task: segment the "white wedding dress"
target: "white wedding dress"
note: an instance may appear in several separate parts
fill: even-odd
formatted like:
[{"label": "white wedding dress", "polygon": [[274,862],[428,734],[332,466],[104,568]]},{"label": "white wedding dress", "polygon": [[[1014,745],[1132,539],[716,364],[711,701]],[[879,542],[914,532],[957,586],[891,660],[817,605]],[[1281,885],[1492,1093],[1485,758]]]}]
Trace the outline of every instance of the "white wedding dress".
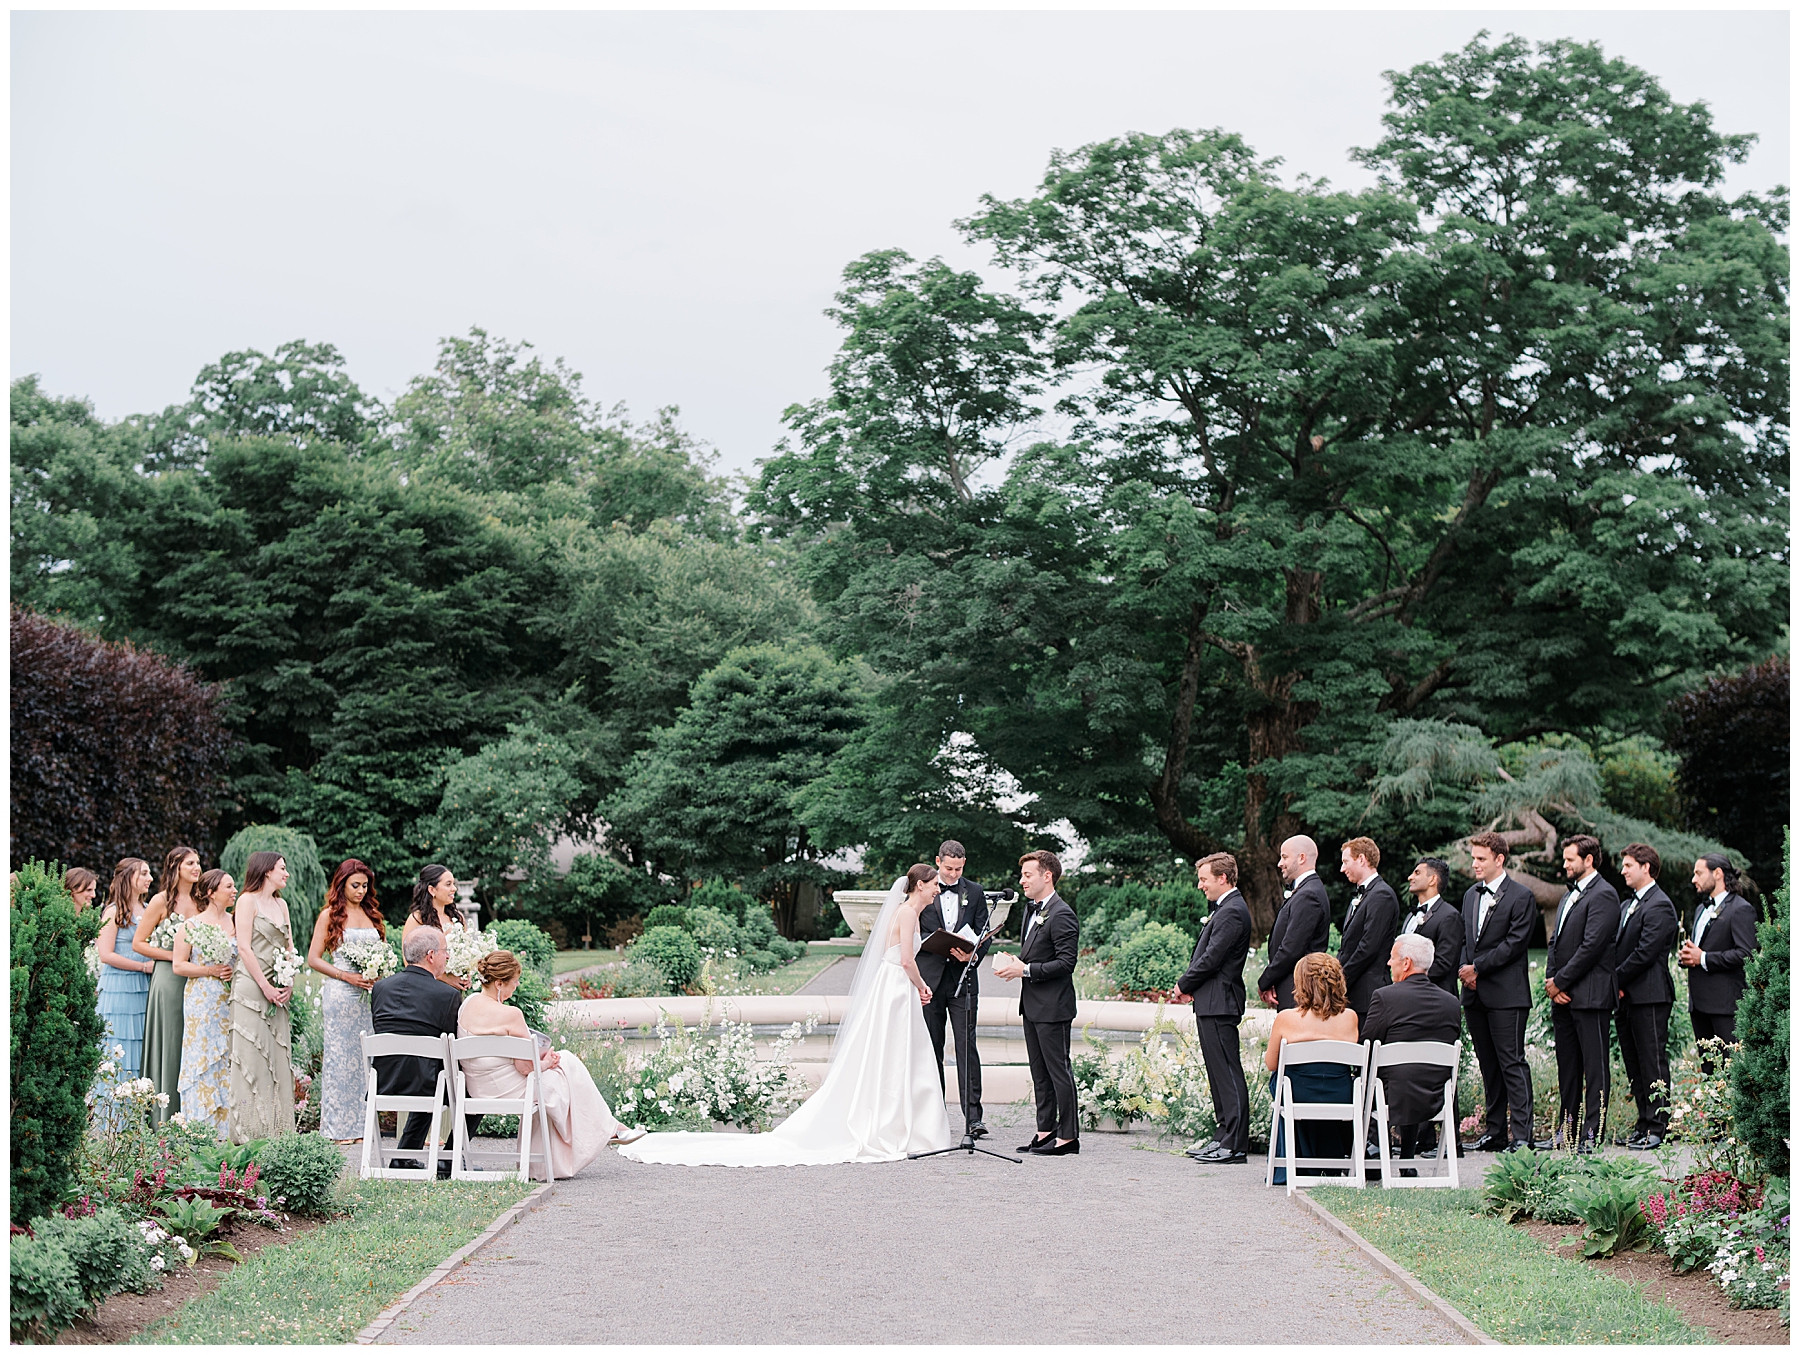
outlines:
[{"label": "white wedding dress", "polygon": [[[772,1132],[754,1135],[686,1132],[653,1133],[619,1149],[620,1155],[638,1162],[734,1166],[783,1166],[902,1160],[909,1154],[953,1146],[944,1095],[939,1085],[934,1054],[919,998],[902,964],[899,945],[860,965],[825,1079],[813,1095]],[[898,908],[893,890],[870,937],[886,935]],[[919,939],[915,917],[907,941],[916,954]]]}]

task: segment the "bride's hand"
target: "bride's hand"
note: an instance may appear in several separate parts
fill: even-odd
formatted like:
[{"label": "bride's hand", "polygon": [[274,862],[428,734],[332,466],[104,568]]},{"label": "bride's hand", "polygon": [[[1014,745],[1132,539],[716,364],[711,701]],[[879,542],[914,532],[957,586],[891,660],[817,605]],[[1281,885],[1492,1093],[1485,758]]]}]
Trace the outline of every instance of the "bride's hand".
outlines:
[{"label": "bride's hand", "polygon": [[928,1005],[932,997],[932,992],[929,987],[922,985],[918,985],[917,988],[922,1005]]}]

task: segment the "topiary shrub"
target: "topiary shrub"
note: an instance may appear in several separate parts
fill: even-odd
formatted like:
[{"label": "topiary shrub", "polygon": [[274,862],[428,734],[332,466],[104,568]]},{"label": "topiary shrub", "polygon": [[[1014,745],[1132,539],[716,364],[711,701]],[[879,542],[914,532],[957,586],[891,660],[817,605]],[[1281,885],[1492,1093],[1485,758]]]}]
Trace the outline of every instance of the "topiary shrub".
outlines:
[{"label": "topiary shrub", "polygon": [[202,846],[214,840],[226,761],[236,741],[221,720],[221,689],[201,681],[186,667],[126,643],[107,643],[76,627],[15,607],[11,614],[11,864],[15,869],[28,859],[60,859],[94,868],[105,879],[113,862],[127,855],[161,856],[162,845],[183,841]]},{"label": "topiary shrub", "polygon": [[531,922],[520,919],[505,919],[492,924],[486,929],[500,947],[514,953],[528,969],[533,970],[547,982],[552,978],[554,969],[555,945],[549,934]]},{"label": "topiary shrub", "polygon": [[310,1215],[331,1214],[334,1190],[345,1166],[343,1155],[335,1144],[315,1133],[278,1136],[270,1141],[258,1159],[262,1186],[270,1200],[289,1212]]},{"label": "topiary shrub", "polygon": [[280,895],[288,902],[293,934],[299,946],[308,942],[329,881],[314,839],[303,830],[277,825],[252,824],[242,829],[229,840],[220,855],[220,866],[231,874],[242,892],[245,887],[244,868],[250,855],[262,851],[278,852],[284,859],[291,877]]},{"label": "topiary shrub", "polygon": [[85,1096],[101,1063],[104,1025],[97,1011],[96,981],[86,967],[82,948],[99,933],[101,909],[90,909],[78,916],[61,882],[61,868],[32,860],[17,873],[8,910],[11,957],[10,1091],[11,1217],[17,1223],[47,1213],[75,1187],[75,1170],[89,1120]]},{"label": "topiary shrub", "polygon": [[17,1234],[11,1240],[10,1332],[14,1341],[48,1340],[72,1324],[85,1309],[76,1265],[58,1244]]},{"label": "topiary shrub", "polygon": [[717,880],[710,880],[705,882],[689,896],[687,903],[690,909],[711,908],[730,916],[734,924],[740,925],[744,922],[750,898],[740,887]]},{"label": "topiary shrub", "polygon": [[1784,846],[1783,887],[1772,894],[1757,930],[1758,948],[1746,964],[1746,988],[1737,1008],[1735,1030],[1741,1046],[1731,1062],[1734,1119],[1738,1135],[1775,1176],[1786,1176],[1789,1166],[1790,1062],[1790,951],[1789,918],[1792,894],[1791,833]]},{"label": "topiary shrub", "polygon": [[644,920],[645,930],[662,926],[674,926],[685,930],[691,928],[691,917],[687,907],[674,904],[660,904],[650,909]]},{"label": "topiary shrub", "polygon": [[1194,943],[1191,936],[1171,924],[1152,922],[1144,925],[1121,946],[1113,960],[1113,973],[1121,989],[1126,991],[1170,989],[1185,970],[1191,957]]},{"label": "topiary shrub", "polygon": [[662,973],[669,992],[680,992],[692,982],[701,968],[702,958],[699,944],[689,932],[677,926],[659,925],[649,927],[632,945],[628,953],[631,958],[650,961]]}]

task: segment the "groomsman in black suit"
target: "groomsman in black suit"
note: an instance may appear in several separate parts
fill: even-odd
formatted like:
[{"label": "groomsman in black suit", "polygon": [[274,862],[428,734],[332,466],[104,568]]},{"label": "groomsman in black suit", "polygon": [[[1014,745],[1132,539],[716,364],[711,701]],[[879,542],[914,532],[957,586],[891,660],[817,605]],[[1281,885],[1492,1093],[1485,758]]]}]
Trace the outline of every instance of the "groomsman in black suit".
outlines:
[{"label": "groomsman in black suit", "polygon": [[1283,1010],[1295,1007],[1293,970],[1299,959],[1308,954],[1327,951],[1330,922],[1330,900],[1316,870],[1318,849],[1312,838],[1303,835],[1287,839],[1280,848],[1279,869],[1290,890],[1275,919],[1268,940],[1268,963],[1256,983],[1260,995],[1267,1006]]},{"label": "groomsman in black suit", "polygon": [[1028,852],[1020,861],[1020,889],[1027,899],[1019,956],[997,955],[993,972],[1003,980],[1022,979],[1020,1009],[1036,1101],[1037,1136],[1018,1151],[1046,1157],[1079,1153],[1078,1108],[1070,1055],[1072,1021],[1077,1013],[1073,977],[1078,951],[1079,923],[1073,910],[1055,891],[1062,871],[1059,859],[1047,850]]},{"label": "groomsman in black suit", "polygon": [[1211,904],[1188,968],[1176,984],[1180,991],[1193,994],[1198,1038],[1205,1063],[1217,1130],[1211,1142],[1191,1147],[1187,1154],[1209,1165],[1245,1164],[1249,1147],[1247,1087],[1242,1068],[1239,1028],[1247,1004],[1242,971],[1254,934],[1245,898],[1237,889],[1238,866],[1231,854],[1215,853],[1196,862],[1197,884]]},{"label": "groomsman in black suit", "polygon": [[[932,999],[923,1009],[943,1089],[946,1024],[950,1027],[956,1049],[960,1100],[968,1133],[975,1138],[984,1137],[981,1071],[975,1040],[977,999],[975,975],[970,977],[959,997],[957,991],[968,961],[978,964],[989,948],[983,945],[978,953],[968,949],[953,949],[950,959],[922,949],[916,958],[922,981],[932,990]],[[968,852],[959,841],[949,840],[940,845],[936,859],[940,892],[920,915],[921,934],[928,937],[940,928],[954,933],[965,925],[979,936],[987,931],[989,914],[985,893],[979,885],[963,876]]]},{"label": "groomsman in black suit", "polygon": [[[1716,1038],[1735,1043],[1735,1011],[1746,985],[1745,962],[1756,947],[1756,922],[1754,908],[1735,890],[1739,874],[1724,855],[1712,852],[1696,860],[1692,883],[1704,901],[1695,916],[1692,940],[1682,943],[1678,960],[1688,971],[1690,1006],[1696,1040]],[[1711,1063],[1703,1058],[1702,1065],[1710,1073]]]},{"label": "groomsman in black suit", "polygon": [[1531,1002],[1528,945],[1537,909],[1532,891],[1506,873],[1507,844],[1499,834],[1485,831],[1468,839],[1477,884],[1465,893],[1462,905],[1465,941],[1459,974],[1465,1018],[1483,1078],[1486,1106],[1485,1131],[1470,1147],[1478,1152],[1533,1146],[1531,1075],[1524,1055],[1524,1035]]},{"label": "groomsman in black suit", "polygon": [[[1669,1082],[1667,1036],[1675,989],[1666,963],[1677,942],[1678,918],[1674,905],[1657,882],[1661,864],[1659,854],[1647,844],[1632,843],[1621,853],[1620,870],[1631,893],[1623,899],[1617,943],[1618,1025],[1619,1044],[1637,1110],[1636,1124],[1625,1145],[1636,1150],[1659,1147],[1667,1134],[1669,1107],[1666,1092]],[[1665,1090],[1651,1091],[1659,1081]]]},{"label": "groomsman in black suit", "polygon": [[[1585,1152],[1597,1147],[1610,1081],[1610,1025],[1617,992],[1615,949],[1621,910],[1616,890],[1597,871],[1601,844],[1590,835],[1580,834],[1566,839],[1562,851],[1564,871],[1572,885],[1558,907],[1546,964],[1546,990],[1550,997],[1559,1079],[1558,1131]],[[1578,1137],[1573,1130],[1577,1107],[1583,1104],[1585,1088],[1585,1107]]]},{"label": "groomsman in black suit", "polygon": [[[371,989],[372,1033],[434,1037],[456,1033],[462,994],[441,980],[449,957],[443,932],[433,926],[418,927],[402,944],[406,968],[376,982]],[[379,1095],[430,1096],[436,1086],[443,1062],[415,1056],[389,1055],[374,1060]],[[397,1139],[397,1148],[418,1150],[424,1146],[431,1118],[428,1112],[410,1111]],[[389,1165],[414,1170],[421,1164],[416,1160],[393,1159]],[[438,1175],[449,1175],[450,1162],[438,1162]]]},{"label": "groomsman in black suit", "polygon": [[[1428,937],[1415,933],[1396,938],[1391,947],[1387,966],[1393,982],[1375,992],[1368,1017],[1360,1031],[1363,1040],[1393,1044],[1416,1041],[1455,1044],[1461,1037],[1461,1008],[1456,998],[1432,983],[1428,976],[1436,951]],[[1412,1158],[1420,1145],[1421,1131],[1443,1112],[1445,1084],[1453,1079],[1456,1070],[1428,1064],[1403,1064],[1380,1070],[1391,1123],[1398,1126],[1401,1158]]]},{"label": "groomsman in black suit", "polygon": [[1457,974],[1464,948],[1464,925],[1461,911],[1442,897],[1449,886],[1450,874],[1447,862],[1434,858],[1425,858],[1417,863],[1408,878],[1408,887],[1414,898],[1413,908],[1402,925],[1400,933],[1422,935],[1433,942],[1434,954],[1429,973],[1429,980],[1454,997],[1459,997]]},{"label": "groomsman in black suit", "polygon": [[1358,836],[1341,847],[1341,869],[1354,887],[1342,929],[1338,959],[1345,978],[1348,1005],[1362,1021],[1367,1019],[1374,990],[1389,983],[1387,961],[1400,924],[1398,899],[1392,887],[1378,873],[1380,850],[1371,838]]}]

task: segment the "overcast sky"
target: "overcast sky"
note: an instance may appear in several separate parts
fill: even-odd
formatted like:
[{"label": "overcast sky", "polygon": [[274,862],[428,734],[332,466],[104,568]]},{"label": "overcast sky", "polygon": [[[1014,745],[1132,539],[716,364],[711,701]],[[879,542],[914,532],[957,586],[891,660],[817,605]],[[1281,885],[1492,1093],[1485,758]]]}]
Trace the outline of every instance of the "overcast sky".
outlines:
[{"label": "overcast sky", "polygon": [[1721,131],[1759,133],[1762,143],[1726,186],[1735,192],[1788,182],[1788,17],[1782,12],[1427,12],[674,14],[13,13],[11,373],[39,373],[52,393],[87,396],[109,419],[181,400],[200,367],[227,351],[303,338],[337,344],[363,388],[389,400],[432,362],[438,338],[477,326],[570,361],[594,399],[627,402],[638,417],[677,403],[687,428],[719,449],[721,468],[747,472],[777,441],[782,407],[820,394],[838,333],[822,313],[848,259],[883,246],[986,268],[951,227],[983,194],[1022,196],[1040,180],[1049,152],[1136,130],[1223,126],[1298,171],[1357,187],[1368,180],[1345,153],[1378,138],[1386,71],[1442,55],[1479,31],[1591,40],[1655,73],[1677,99],[1709,102]]}]

